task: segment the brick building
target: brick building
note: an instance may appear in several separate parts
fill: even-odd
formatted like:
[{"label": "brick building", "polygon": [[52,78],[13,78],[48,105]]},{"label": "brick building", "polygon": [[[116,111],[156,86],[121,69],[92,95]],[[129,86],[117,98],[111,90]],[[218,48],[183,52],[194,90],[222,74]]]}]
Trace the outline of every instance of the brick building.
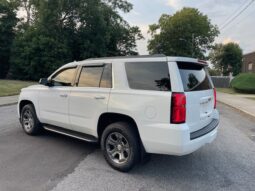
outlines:
[{"label": "brick building", "polygon": [[255,52],[253,52],[243,55],[243,59],[242,72],[245,73],[251,73],[249,72],[255,73]]}]

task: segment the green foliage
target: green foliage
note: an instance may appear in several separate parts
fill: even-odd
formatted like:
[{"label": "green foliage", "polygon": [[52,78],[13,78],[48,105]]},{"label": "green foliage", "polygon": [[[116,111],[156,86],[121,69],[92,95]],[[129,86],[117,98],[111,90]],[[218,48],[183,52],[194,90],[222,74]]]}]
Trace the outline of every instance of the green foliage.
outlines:
[{"label": "green foliage", "polygon": [[206,15],[204,15],[196,9],[192,8],[184,8],[172,15],[163,14],[160,18],[158,23],[150,25],[149,31],[152,36],[152,40],[149,40],[148,49],[151,54],[155,54],[162,53],[171,56],[185,56],[190,57],[205,58],[204,53],[210,48],[215,38],[219,33],[217,27],[211,24],[210,21]]},{"label": "green foliage", "polygon": [[234,43],[229,43],[224,45],[222,44],[216,44],[212,51],[210,52],[209,57],[211,61],[214,66],[214,68],[222,72],[223,75],[229,75],[229,72],[233,72],[233,74],[234,76],[240,73],[241,72],[242,62],[242,50],[238,44]]},{"label": "green foliage", "polygon": [[9,69],[10,64],[9,63],[11,48],[12,44],[15,34],[14,27],[16,26],[18,19],[16,18],[16,14],[15,9],[16,11],[16,5],[13,1],[1,0],[0,1],[0,78],[5,78]]},{"label": "green foliage", "polygon": [[55,70],[63,64],[71,61],[70,56],[71,58],[70,50],[69,52],[64,40],[48,37],[44,35],[38,34],[36,30],[29,29],[25,34],[22,33],[17,35],[12,53],[12,67],[9,75],[16,79],[29,80],[37,80],[42,77],[48,76],[51,72]]},{"label": "green foliage", "polygon": [[219,70],[215,69],[211,69],[210,67],[208,71],[211,77],[212,76],[220,76],[221,74],[221,73]]},{"label": "green foliage", "polygon": [[238,75],[231,81],[231,85],[236,91],[244,93],[255,93],[255,74],[253,73],[242,73]]},{"label": "green foliage", "polygon": [[29,7],[27,17],[28,19],[21,24],[21,28],[15,39],[14,45],[12,51],[12,65],[10,74],[13,78],[31,80],[37,80],[41,77],[46,77],[62,64],[76,60],[81,60],[92,57],[112,56],[121,55],[130,55],[137,54],[136,49],[136,39],[142,38],[141,33],[138,27],[132,27],[120,16],[119,11],[127,12],[132,9],[132,5],[124,0],[72,0],[65,1],[59,0],[37,1],[35,0],[25,1],[19,5]]}]

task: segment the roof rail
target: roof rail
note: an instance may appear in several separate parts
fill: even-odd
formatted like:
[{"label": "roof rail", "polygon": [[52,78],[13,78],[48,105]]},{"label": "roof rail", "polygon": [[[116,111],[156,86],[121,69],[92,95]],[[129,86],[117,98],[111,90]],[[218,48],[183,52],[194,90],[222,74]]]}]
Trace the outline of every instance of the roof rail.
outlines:
[{"label": "roof rail", "polygon": [[107,57],[91,58],[85,60],[92,60],[107,59],[119,59],[134,58],[143,58],[158,57],[166,57],[166,55],[162,54],[155,54],[151,55],[142,55],[126,56],[121,56]]}]

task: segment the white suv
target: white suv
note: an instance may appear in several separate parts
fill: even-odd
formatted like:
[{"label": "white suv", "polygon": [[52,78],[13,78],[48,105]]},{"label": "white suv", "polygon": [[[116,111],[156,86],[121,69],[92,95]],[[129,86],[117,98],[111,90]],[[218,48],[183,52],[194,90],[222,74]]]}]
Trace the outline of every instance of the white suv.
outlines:
[{"label": "white suv", "polygon": [[213,141],[216,137],[219,120],[219,114],[216,108],[216,93],[207,70],[207,66],[205,62],[190,58],[159,56],[137,56],[133,57],[121,57],[93,59],[70,63],[63,66],[46,79],[41,79],[39,84],[22,89],[19,99],[18,110],[20,121],[25,132],[30,135],[36,135],[44,129],[91,142],[100,142],[105,159],[113,168],[122,171],[128,171],[138,162],[145,153],[154,153],[174,155],[186,155],[196,150],[202,146]]}]

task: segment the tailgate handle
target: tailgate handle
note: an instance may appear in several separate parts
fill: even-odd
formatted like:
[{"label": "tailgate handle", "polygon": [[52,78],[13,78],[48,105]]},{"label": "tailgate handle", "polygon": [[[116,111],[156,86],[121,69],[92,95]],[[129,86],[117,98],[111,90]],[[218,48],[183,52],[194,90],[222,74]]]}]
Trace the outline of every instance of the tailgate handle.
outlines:
[{"label": "tailgate handle", "polygon": [[200,104],[205,104],[211,101],[212,99],[212,97],[210,95],[209,97],[205,97],[200,99]]}]

